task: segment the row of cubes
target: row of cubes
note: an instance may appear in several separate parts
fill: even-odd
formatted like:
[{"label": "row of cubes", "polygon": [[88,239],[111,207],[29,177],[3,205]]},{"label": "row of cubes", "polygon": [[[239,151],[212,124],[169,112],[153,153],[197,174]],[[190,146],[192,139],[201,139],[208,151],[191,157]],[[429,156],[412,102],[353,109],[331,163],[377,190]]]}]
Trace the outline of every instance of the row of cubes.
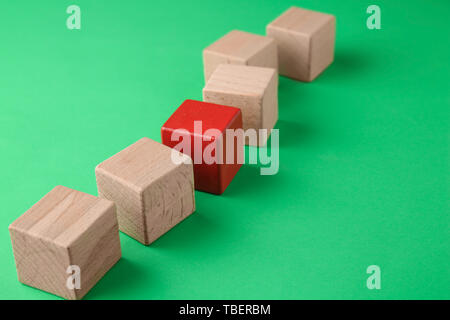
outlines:
[{"label": "row of cubes", "polygon": [[[293,7],[267,26],[267,37],[233,30],[203,51],[205,82],[202,101],[186,100],[172,115],[161,128],[161,143],[143,138],[98,165],[95,170],[98,192],[97,197],[62,186],[56,187],[9,226],[19,280],[23,283],[55,294],[68,299],[81,299],[95,284],[121,257],[119,229],[147,246],[195,211],[195,189],[221,195],[234,178],[243,163],[236,158],[245,145],[264,146],[278,119],[278,73],[303,81],[312,81],[332,62],[334,53],[335,19],[330,15]],[[266,130],[266,134],[251,140],[243,140],[237,135],[229,137],[224,132],[240,130]],[[214,162],[206,162],[204,152],[213,145]],[[230,163],[216,162],[219,153],[226,159],[232,153]],[[76,279],[68,276],[81,269],[78,286]],[[232,149],[227,148],[231,139]]]}]

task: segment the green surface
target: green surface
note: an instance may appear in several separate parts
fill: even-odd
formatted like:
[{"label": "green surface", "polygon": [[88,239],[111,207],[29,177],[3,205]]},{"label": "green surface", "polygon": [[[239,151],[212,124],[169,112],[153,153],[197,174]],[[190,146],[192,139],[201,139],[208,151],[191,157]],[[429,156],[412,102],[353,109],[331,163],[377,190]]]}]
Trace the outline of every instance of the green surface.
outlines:
[{"label": "green surface", "polygon": [[[196,191],[197,212],[148,248],[121,233],[123,259],[87,294],[86,299],[198,299],[221,298],[225,299],[380,298],[450,298],[449,243],[449,137],[449,1],[276,1],[272,0],[226,1],[55,1],[4,1],[0,6],[0,141],[1,159],[0,201],[2,205],[0,219],[0,298],[27,299],[55,299],[52,295],[18,283],[7,226],[57,184],[97,195],[94,168],[100,162],[144,136],[160,141],[160,127],[185,98],[200,99],[203,85],[202,49],[230,30],[237,29],[264,34],[265,25],[293,4],[337,15],[336,61],[315,81],[307,84],[281,77],[279,88],[280,169],[276,176],[260,176],[257,166],[244,166],[222,197]],[[366,29],[366,7],[371,4],[379,4],[382,11],[382,30]],[[82,8],[82,30],[66,29],[66,7],[74,3]],[[366,268],[373,264],[380,265],[382,274],[382,290],[368,290]]]}]

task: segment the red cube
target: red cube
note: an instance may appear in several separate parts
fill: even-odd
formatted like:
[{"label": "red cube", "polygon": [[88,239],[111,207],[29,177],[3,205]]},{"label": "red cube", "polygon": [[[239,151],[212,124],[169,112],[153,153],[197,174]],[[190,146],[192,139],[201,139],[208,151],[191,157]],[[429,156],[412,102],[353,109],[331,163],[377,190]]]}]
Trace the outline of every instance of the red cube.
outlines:
[{"label": "red cube", "polygon": [[[161,133],[163,144],[186,154],[192,158],[194,165],[194,171],[195,189],[221,195],[228,186],[242,165],[244,142],[238,134],[242,132],[242,115],[239,108],[232,107],[192,100],[186,100],[181,105],[162,126]],[[227,132],[236,134],[228,136]]]}]

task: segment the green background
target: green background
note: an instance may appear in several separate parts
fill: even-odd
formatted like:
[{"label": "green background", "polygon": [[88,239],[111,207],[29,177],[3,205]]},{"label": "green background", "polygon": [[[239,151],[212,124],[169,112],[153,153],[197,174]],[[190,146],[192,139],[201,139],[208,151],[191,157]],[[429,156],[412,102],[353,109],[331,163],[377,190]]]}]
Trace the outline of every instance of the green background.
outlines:
[{"label": "green background", "polygon": [[[302,83],[281,77],[279,87],[280,169],[275,176],[260,176],[258,166],[244,165],[222,197],[196,191],[197,212],[148,248],[121,233],[123,259],[87,294],[86,299],[342,299],[450,298],[449,239],[449,149],[449,17],[450,1],[276,1],[272,0],[180,1],[3,1],[0,7],[0,167],[1,171],[0,190],[0,299],[53,299],[57,297],[18,283],[7,226],[55,186],[59,184],[97,195],[94,169],[97,164],[144,136],[160,141],[160,127],[185,98],[201,100],[203,84],[202,49],[232,29],[264,34],[266,25],[292,4],[337,15],[336,61],[313,83]],[[67,30],[65,9],[71,4],[80,5],[82,15],[82,30]],[[371,3],[381,6],[382,30],[368,30],[366,9]],[[368,290],[366,268],[373,264],[381,266],[381,290]]]}]

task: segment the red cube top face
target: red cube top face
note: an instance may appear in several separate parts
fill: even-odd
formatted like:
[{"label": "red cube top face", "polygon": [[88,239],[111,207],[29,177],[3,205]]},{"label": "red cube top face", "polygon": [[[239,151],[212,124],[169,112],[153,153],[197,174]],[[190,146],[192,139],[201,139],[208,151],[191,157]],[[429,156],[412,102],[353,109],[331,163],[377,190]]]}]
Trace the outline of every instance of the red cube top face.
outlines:
[{"label": "red cube top face", "polygon": [[[231,129],[233,134],[235,129],[242,129],[242,114],[239,108],[232,107],[192,100],[186,100],[171,116],[161,128],[161,135],[163,144],[189,155],[192,159],[194,164],[194,171],[195,189],[216,194],[223,193],[242,165],[241,158],[244,146],[243,140],[236,137],[227,137],[226,130]],[[220,135],[222,146],[217,139]],[[184,142],[189,144],[186,148]]]},{"label": "red cube top face", "polygon": [[217,129],[222,132],[229,127],[235,118],[239,116],[241,112],[239,108],[232,107],[192,100],[185,100],[166,122],[163,126],[163,128],[178,129],[184,129],[192,133],[194,132],[194,121],[202,121],[202,133],[209,129]]}]

